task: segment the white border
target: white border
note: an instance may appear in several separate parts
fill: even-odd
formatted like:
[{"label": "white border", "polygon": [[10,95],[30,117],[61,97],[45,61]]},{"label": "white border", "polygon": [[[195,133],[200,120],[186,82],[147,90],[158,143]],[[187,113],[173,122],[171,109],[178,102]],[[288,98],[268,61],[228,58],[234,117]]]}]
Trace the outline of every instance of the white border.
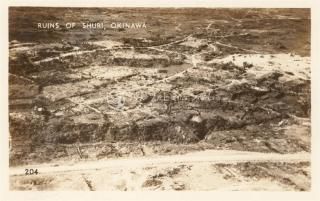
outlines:
[{"label": "white border", "polygon": [[234,7],[245,7],[252,8],[250,7],[263,8],[273,7],[280,8],[310,8],[312,4],[312,0],[90,0],[45,0],[47,1],[39,0],[9,0],[9,6],[36,6],[73,7]]},{"label": "white border", "polygon": [[[45,1],[37,0],[11,0],[10,2],[6,1],[5,5],[1,6],[1,46],[1,52],[0,79],[1,83],[0,88],[1,97],[0,102],[0,124],[3,131],[0,136],[1,143],[0,148],[1,179],[0,182],[1,191],[0,200],[7,201],[15,200],[36,201],[56,200],[54,201],[66,200],[70,201],[95,200],[184,200],[243,200],[247,201],[256,200],[316,200],[320,200],[320,193],[319,182],[320,176],[319,172],[320,168],[319,153],[320,149],[319,145],[320,117],[320,84],[318,80],[320,80],[320,7],[318,0],[217,0],[146,0],[142,1],[132,0],[112,0],[108,1],[96,0],[55,0],[57,1],[49,0]],[[8,67],[8,6],[36,6],[43,7],[47,6],[62,7],[196,7],[261,8],[311,8],[312,29],[311,46],[312,51],[311,56],[312,65],[311,69],[312,85],[312,158],[312,188],[311,192],[170,192],[110,192],[106,191],[88,192],[67,191],[61,192],[27,192],[9,191],[8,154]]]}]

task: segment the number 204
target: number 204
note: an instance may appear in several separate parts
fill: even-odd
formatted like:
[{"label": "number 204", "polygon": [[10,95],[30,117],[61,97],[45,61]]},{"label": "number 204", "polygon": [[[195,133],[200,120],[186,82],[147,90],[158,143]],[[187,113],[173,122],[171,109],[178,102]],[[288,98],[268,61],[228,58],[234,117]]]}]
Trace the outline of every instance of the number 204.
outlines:
[{"label": "number 204", "polygon": [[38,169],[25,169],[25,175],[37,175],[38,173]]}]

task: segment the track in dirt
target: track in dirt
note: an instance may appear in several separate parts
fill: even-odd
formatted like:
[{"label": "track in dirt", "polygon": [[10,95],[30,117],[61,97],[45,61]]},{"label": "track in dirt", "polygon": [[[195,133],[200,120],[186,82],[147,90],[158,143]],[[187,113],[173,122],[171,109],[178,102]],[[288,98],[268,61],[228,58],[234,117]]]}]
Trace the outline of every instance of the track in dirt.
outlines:
[{"label": "track in dirt", "polygon": [[[256,152],[232,151],[218,150],[208,150],[206,151],[196,152],[184,155],[177,155],[154,157],[129,158],[123,159],[115,159],[100,161],[88,162],[80,163],[72,165],[66,165],[56,166],[56,164],[36,165],[29,166],[39,170],[40,174],[45,174],[63,172],[88,171],[96,170],[100,170],[106,168],[124,168],[139,167],[167,165],[170,164],[185,164],[200,163],[223,164],[229,164],[249,162],[288,162],[292,163],[297,162],[306,162],[310,161],[310,153],[304,152],[289,154],[262,153]],[[24,171],[27,166],[22,167],[18,167],[10,168],[10,175],[13,176],[24,175]]]}]

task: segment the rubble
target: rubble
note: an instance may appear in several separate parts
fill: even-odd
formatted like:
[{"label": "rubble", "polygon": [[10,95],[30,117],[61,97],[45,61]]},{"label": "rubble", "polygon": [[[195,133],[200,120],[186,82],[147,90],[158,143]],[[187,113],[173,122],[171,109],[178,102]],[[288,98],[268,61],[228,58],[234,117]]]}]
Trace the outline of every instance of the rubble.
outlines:
[{"label": "rubble", "polygon": [[[235,11],[231,9],[201,9],[193,11],[199,15],[191,14],[189,9],[177,9],[173,12],[165,9],[160,11],[173,16],[172,20],[150,11],[137,12],[133,18],[151,17],[157,24],[142,31],[134,30],[114,30],[110,33],[75,29],[77,37],[65,31],[57,32],[47,35],[40,32],[32,32],[27,36],[19,34],[30,29],[32,20],[26,19],[24,8],[14,8],[12,12],[17,13],[10,20],[9,65],[9,121],[12,148],[10,152],[10,166],[58,161],[78,161],[99,160],[123,157],[140,157],[179,154],[208,149],[250,151],[285,154],[311,150],[310,135],[311,91],[309,15],[305,12],[281,11],[287,13],[286,18],[280,20],[275,14],[264,11],[248,14],[247,9]],[[142,182],[137,186],[149,188],[184,190],[191,188],[189,184],[179,180],[170,182],[160,177]],[[70,20],[73,16],[68,9],[62,13],[52,8],[49,13],[59,19],[65,17]],[[116,183],[118,189],[129,190],[124,182]],[[41,12],[35,12],[31,15],[37,19],[43,17]],[[162,174],[171,174],[175,177],[180,175],[174,170]],[[103,19],[108,16],[95,14],[93,16]],[[108,11],[112,17],[118,9]],[[128,11],[121,11],[115,14],[121,16]],[[227,180],[232,180],[233,175],[228,173]],[[161,25],[167,27],[166,31],[160,30]],[[176,20],[181,20],[185,24],[177,24]],[[254,20],[254,16],[264,20]],[[292,20],[297,14],[301,17]],[[234,16],[227,19],[223,16]]]}]

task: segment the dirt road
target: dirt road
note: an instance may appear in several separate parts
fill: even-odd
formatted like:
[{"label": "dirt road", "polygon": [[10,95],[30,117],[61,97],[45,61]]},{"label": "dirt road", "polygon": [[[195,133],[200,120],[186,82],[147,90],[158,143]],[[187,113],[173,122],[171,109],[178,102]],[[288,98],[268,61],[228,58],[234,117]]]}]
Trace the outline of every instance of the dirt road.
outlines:
[{"label": "dirt road", "polygon": [[112,168],[128,168],[137,167],[158,166],[172,164],[170,165],[181,164],[204,163],[219,164],[217,163],[226,164],[230,164],[248,162],[288,162],[292,163],[297,162],[306,162],[310,160],[310,154],[305,152],[290,154],[261,153],[257,152],[230,151],[224,150],[219,151],[217,150],[208,150],[206,151],[196,152],[183,155],[160,156],[154,157],[124,158],[126,159],[114,159],[98,161],[80,162],[76,164],[65,165],[49,164],[39,165],[35,165],[19,167],[14,167],[10,168],[10,175],[25,175],[25,168],[37,168],[41,174],[50,173],[97,170],[99,169]]},{"label": "dirt road", "polygon": [[[293,190],[306,191],[310,189],[310,154],[305,152],[290,154],[281,154],[218,150],[209,150],[183,155],[160,156],[103,160],[99,161],[81,162],[74,164],[45,164],[21,167],[10,168],[10,190],[86,190],[92,191],[101,190],[119,190],[123,191],[138,190],[230,190]],[[26,168],[38,168],[39,175],[24,175]]]}]

